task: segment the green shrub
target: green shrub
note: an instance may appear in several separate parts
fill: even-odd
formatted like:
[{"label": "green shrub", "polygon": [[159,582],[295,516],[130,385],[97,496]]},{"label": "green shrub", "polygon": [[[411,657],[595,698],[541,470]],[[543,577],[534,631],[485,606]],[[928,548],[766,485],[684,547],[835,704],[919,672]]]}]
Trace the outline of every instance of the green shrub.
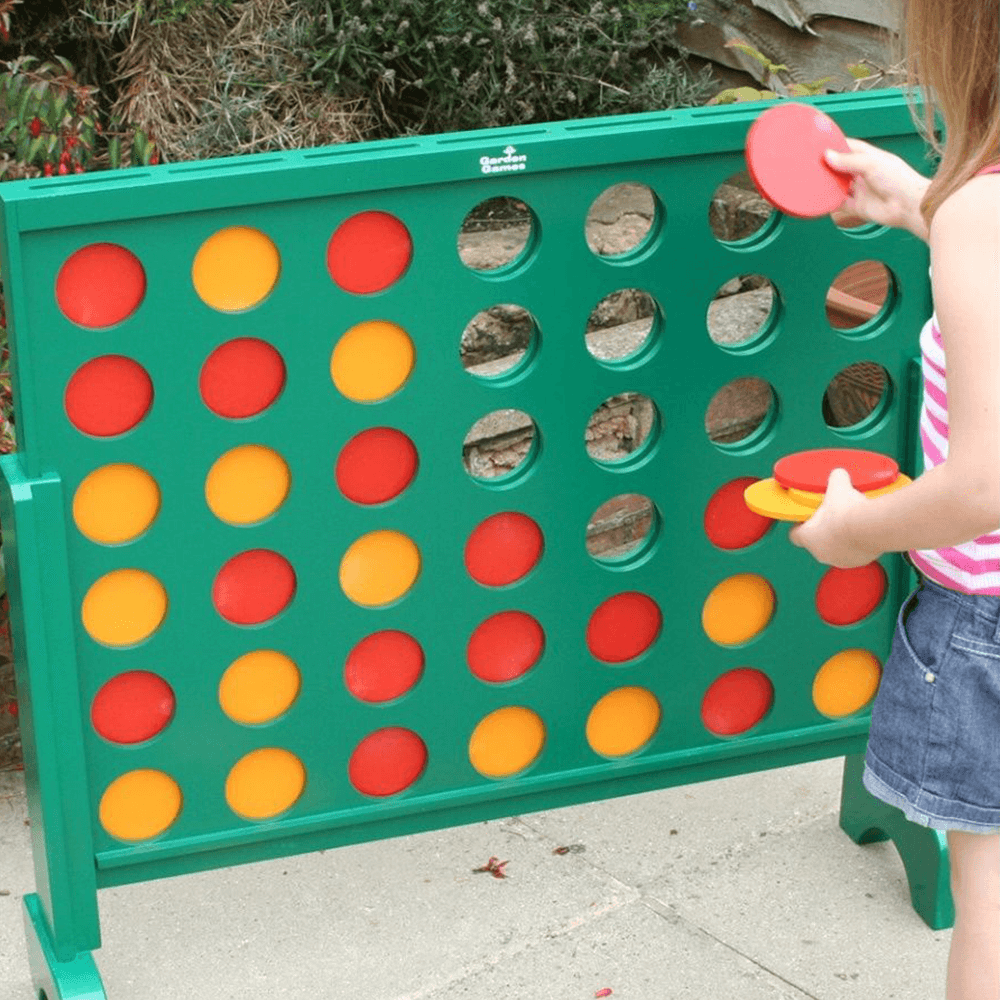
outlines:
[{"label": "green shrub", "polygon": [[618,5],[582,0],[390,0],[377,4],[364,0],[307,0],[315,9],[314,36],[307,42],[315,53],[314,73],[334,90],[371,97],[381,117],[383,133],[438,132],[611,114],[704,103],[713,90],[708,72],[694,79],[678,58],[675,25],[689,7],[683,0]]}]

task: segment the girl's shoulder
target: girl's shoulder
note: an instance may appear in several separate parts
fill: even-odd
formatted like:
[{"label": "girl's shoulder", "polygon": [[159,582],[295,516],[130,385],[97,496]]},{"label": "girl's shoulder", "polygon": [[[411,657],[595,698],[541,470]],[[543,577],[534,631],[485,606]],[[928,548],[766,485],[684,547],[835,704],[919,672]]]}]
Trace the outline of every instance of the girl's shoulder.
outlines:
[{"label": "girl's shoulder", "polygon": [[949,195],[939,207],[932,221],[932,229],[946,230],[961,238],[964,230],[970,227],[977,230],[1000,230],[1000,163],[986,167]]}]

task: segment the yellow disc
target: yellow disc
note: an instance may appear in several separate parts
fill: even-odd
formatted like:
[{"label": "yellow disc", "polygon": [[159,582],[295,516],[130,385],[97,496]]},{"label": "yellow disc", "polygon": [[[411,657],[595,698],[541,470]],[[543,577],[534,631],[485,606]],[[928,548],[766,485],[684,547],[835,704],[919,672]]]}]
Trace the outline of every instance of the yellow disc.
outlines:
[{"label": "yellow disc", "polygon": [[788,497],[795,502],[802,504],[815,510],[820,506],[824,498],[825,494],[806,491],[788,487],[787,491]]},{"label": "yellow disc", "polygon": [[101,824],[110,835],[124,841],[137,841],[149,839],[162,833],[174,822],[181,810],[183,796],[175,780],[159,770],[140,769],[123,774],[108,786],[100,800],[99,815]]},{"label": "yellow disc", "polygon": [[703,606],[702,619],[703,628],[712,641],[721,645],[736,645],[747,641],[762,631],[772,618],[775,606],[775,595],[769,583],[762,577],[755,574],[739,574],[720,582],[709,594]]},{"label": "yellow disc", "polygon": [[402,597],[413,585],[419,573],[421,563],[419,550],[411,539],[400,533],[388,530],[380,530],[362,536],[351,545],[341,561],[339,578],[341,586],[348,598],[364,607],[375,607],[387,605]]},{"label": "yellow disc", "polygon": [[783,487],[773,477],[752,483],[744,492],[745,504],[750,510],[763,516],[781,520],[801,522],[807,520],[816,511],[814,507],[793,498],[788,490]]},{"label": "yellow disc", "polygon": [[248,309],[265,299],[277,282],[280,269],[280,258],[276,247],[269,237],[254,228],[238,226],[219,230],[205,241],[196,254],[192,268],[192,279],[197,293],[206,304],[215,309],[227,312],[236,312]]},{"label": "yellow disc", "polygon": [[226,780],[225,793],[227,802],[233,811],[246,819],[261,820],[275,816],[290,808],[299,799],[305,784],[305,769],[298,757],[285,749],[269,747],[253,751],[239,760],[231,770]]},{"label": "yellow disc", "polygon": [[118,569],[100,578],[90,587],[82,602],[82,619],[86,631],[97,641],[110,646],[128,646],[140,642],[155,632],[164,619],[167,609],[167,595],[161,583],[149,573],[135,569]]},{"label": "yellow disc", "polygon": [[820,713],[831,718],[840,718],[859,711],[870,703],[876,694],[881,676],[881,667],[877,658],[871,653],[862,649],[847,649],[835,655],[826,661],[815,676],[813,687],[813,701]]},{"label": "yellow disc", "polygon": [[498,778],[507,777],[522,771],[535,761],[541,752],[545,739],[545,727],[540,717],[533,711],[524,707],[510,706],[492,712],[479,722],[470,738],[469,753],[471,763],[477,771],[487,777]]},{"label": "yellow disc", "polygon": [[88,539],[103,544],[118,544],[133,540],[147,530],[157,515],[160,505],[160,492],[155,480],[141,468],[127,464],[109,464],[97,469],[86,476],[77,489],[73,501],[73,516],[78,528]]},{"label": "yellow disc", "polygon": [[331,375],[338,390],[349,399],[360,402],[372,402],[384,399],[396,392],[407,380],[413,368],[415,355],[413,344],[406,332],[398,326],[386,321],[377,320],[364,322],[347,331],[336,344],[331,360]]},{"label": "yellow disc", "polygon": [[599,754],[609,757],[621,757],[633,753],[650,741],[659,725],[661,714],[659,702],[650,691],[638,687],[623,687],[610,692],[600,699],[592,708],[586,724],[586,736],[589,744]]},{"label": "yellow disc", "polygon": [[273,650],[258,650],[239,657],[225,671],[219,686],[219,701],[224,712],[236,722],[249,725],[261,724],[275,719],[287,711],[298,695],[301,681],[298,667],[289,657]]},{"label": "yellow disc", "polygon": [[290,487],[290,472],[283,458],[273,450],[259,445],[242,445],[223,454],[212,466],[207,476],[205,488],[206,499],[211,510],[219,519],[231,524],[252,524],[264,520],[276,511],[287,497]]}]

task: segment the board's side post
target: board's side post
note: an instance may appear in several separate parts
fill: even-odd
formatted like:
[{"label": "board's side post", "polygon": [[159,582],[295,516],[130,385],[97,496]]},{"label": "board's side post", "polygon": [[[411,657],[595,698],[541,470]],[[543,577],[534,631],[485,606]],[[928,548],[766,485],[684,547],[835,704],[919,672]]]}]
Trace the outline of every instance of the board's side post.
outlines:
[{"label": "board's side post", "polygon": [[[914,908],[929,926],[935,930],[950,927],[955,919],[949,881],[949,868],[946,838],[942,832],[922,827],[907,820],[902,811],[877,800],[863,787],[864,755],[852,755],[845,758],[841,803],[840,826],[855,843],[864,844],[892,840],[904,864]],[[920,358],[913,358],[908,365],[905,405],[906,409],[906,436],[903,452],[904,471],[913,478],[918,474],[919,454],[919,418],[922,395],[922,378]],[[915,586],[916,575],[909,562],[899,558],[900,592],[907,593]]]},{"label": "board's side post", "polygon": [[946,836],[943,832],[920,826],[907,820],[901,810],[876,800],[863,786],[864,756],[854,755],[845,758],[840,821],[841,828],[859,845],[891,839],[900,854],[907,875],[913,908],[934,931],[950,927],[954,921],[954,908],[950,890]]},{"label": "board's side post", "polygon": [[38,892],[24,898],[24,914],[29,957],[35,987],[50,1000],[97,1000],[105,995],[90,951],[101,946],[90,810],[88,806],[65,529],[63,486],[57,475],[28,479],[16,454],[0,457],[0,521],[3,531],[3,550],[11,610],[11,623],[34,864]]}]

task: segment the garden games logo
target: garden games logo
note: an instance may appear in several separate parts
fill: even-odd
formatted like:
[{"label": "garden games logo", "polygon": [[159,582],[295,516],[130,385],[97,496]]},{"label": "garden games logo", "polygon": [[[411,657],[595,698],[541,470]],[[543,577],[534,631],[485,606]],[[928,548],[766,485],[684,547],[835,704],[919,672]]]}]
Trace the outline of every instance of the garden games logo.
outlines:
[{"label": "garden games logo", "polygon": [[479,161],[481,173],[486,174],[521,171],[527,169],[527,154],[518,154],[515,146],[509,145],[503,151],[503,156],[494,157],[486,156],[480,157]]}]

